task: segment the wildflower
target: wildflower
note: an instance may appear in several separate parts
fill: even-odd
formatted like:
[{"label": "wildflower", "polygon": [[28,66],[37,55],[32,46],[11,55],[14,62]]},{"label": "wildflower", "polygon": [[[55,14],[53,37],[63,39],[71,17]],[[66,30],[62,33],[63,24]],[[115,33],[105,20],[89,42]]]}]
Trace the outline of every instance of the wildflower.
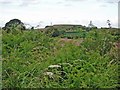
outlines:
[{"label": "wildflower", "polygon": [[51,75],[52,77],[53,73],[51,72],[46,72],[43,74],[47,75]]},{"label": "wildflower", "polygon": [[59,65],[51,65],[47,67],[51,68],[61,68],[61,66]]},{"label": "wildflower", "polygon": [[46,75],[50,77],[51,78],[53,78],[53,73],[51,72],[45,72],[44,75]]}]

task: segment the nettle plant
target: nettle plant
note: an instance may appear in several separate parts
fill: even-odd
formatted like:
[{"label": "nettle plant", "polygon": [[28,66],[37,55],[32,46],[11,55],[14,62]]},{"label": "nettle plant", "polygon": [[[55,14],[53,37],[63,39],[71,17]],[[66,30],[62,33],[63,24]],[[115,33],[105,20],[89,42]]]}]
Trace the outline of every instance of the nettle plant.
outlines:
[{"label": "nettle plant", "polygon": [[[82,41],[80,45],[76,45],[73,43],[67,42],[62,46],[60,42],[58,41],[62,38],[58,37],[54,38],[47,35],[38,31],[25,31],[22,33],[12,34],[14,33],[8,33],[4,31],[3,32],[3,40],[2,38],[3,43],[2,48],[3,46],[3,72],[2,70],[3,75],[2,80],[3,78],[3,87],[6,88],[18,87],[21,88],[75,88],[113,88],[118,86],[118,73],[117,75],[118,71],[117,72],[118,66],[118,60],[119,60],[117,51],[118,43],[116,40],[117,38],[108,31],[101,31],[92,30],[88,32],[85,32],[86,34],[84,38],[82,38],[83,42]],[[78,41],[82,39],[74,39]]]},{"label": "nettle plant", "polygon": [[92,31],[88,33],[87,36],[82,44],[82,45],[86,46],[85,47],[88,51],[91,50],[99,51],[101,54],[102,55],[107,54],[105,53],[109,52],[113,45],[114,39],[114,37],[107,32],[107,33],[100,31]]}]

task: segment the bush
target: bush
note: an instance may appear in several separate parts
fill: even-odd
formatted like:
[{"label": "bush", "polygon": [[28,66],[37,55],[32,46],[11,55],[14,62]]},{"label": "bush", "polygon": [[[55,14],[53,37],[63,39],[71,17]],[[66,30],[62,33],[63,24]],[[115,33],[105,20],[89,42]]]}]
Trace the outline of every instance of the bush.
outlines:
[{"label": "bush", "polygon": [[52,33],[52,37],[58,37],[60,34],[61,33],[57,30]]},{"label": "bush", "polygon": [[[94,30],[87,32],[85,38],[83,38],[83,42],[81,42],[80,46],[75,45],[72,43],[67,42],[63,43],[59,42],[60,38],[54,38],[47,35],[36,30],[34,31],[30,30],[32,31],[25,31],[22,33],[13,34],[11,33],[7,33],[3,30],[3,37],[2,39],[3,43],[2,48],[3,46],[2,52],[3,50],[2,57],[3,60],[2,65],[2,71],[3,75],[2,76],[3,88],[12,88],[16,87],[21,88],[114,88],[118,87],[118,60],[119,62],[117,47],[115,44],[117,41],[112,34],[108,31],[98,30]],[[80,40],[79,38],[78,41]]]},{"label": "bush", "polygon": [[11,20],[5,24],[5,25],[4,29],[8,31],[6,32],[9,32],[17,30],[25,30],[25,27],[23,23],[18,19],[13,19]]}]

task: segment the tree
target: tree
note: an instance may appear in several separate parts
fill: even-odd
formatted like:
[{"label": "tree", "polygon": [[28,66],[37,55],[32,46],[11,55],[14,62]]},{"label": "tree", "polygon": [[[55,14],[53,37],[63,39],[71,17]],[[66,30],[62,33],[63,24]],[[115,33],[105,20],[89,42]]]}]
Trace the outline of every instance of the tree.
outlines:
[{"label": "tree", "polygon": [[108,23],[109,28],[111,28],[111,25],[110,20],[107,20],[107,25]]},{"label": "tree", "polygon": [[31,29],[34,30],[34,27],[32,25]]},{"label": "tree", "polygon": [[90,23],[89,23],[87,28],[85,29],[88,31],[90,31],[92,29],[96,29],[98,28],[94,25],[93,24],[91,20]]},{"label": "tree", "polygon": [[21,30],[25,30],[25,27],[23,22],[20,21],[22,20],[17,19],[13,19],[11,20],[5,24],[5,25],[4,29],[8,31],[6,32],[8,32],[14,29],[15,30],[16,29]]},{"label": "tree", "polygon": [[55,30],[52,35],[52,37],[56,37],[60,35],[60,32],[57,30]]},{"label": "tree", "polygon": [[91,20],[88,26],[89,27],[91,28],[95,26],[93,24]]}]

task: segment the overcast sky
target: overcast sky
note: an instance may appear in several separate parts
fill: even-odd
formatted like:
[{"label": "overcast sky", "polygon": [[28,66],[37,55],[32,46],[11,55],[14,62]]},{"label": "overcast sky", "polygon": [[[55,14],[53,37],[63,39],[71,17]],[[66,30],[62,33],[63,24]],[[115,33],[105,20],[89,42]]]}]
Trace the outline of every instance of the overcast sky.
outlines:
[{"label": "overcast sky", "polygon": [[75,24],[88,25],[90,20],[92,20],[93,24],[97,26],[98,27],[107,27],[107,23],[105,22],[109,19],[110,20],[113,27],[117,27],[118,25],[118,1],[120,0],[0,0],[0,26],[5,26],[3,25],[11,19],[12,19],[16,18],[21,20],[22,22],[30,24],[35,26],[36,25],[40,23],[42,25],[40,26],[50,25],[52,21],[52,24]]}]

